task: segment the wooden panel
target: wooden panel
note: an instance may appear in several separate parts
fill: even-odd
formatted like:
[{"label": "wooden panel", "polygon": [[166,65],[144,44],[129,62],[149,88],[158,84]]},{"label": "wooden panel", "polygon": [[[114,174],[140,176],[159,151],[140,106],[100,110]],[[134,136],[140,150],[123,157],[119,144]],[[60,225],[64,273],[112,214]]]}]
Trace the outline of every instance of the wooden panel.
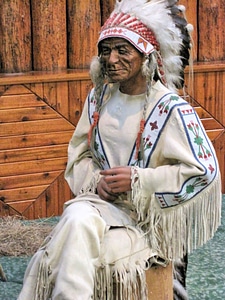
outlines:
[{"label": "wooden panel", "polygon": [[[11,203],[11,205],[9,205],[0,200],[0,214],[1,216],[14,215],[24,215],[25,217],[24,211],[25,211],[30,207],[32,207],[35,202],[35,199],[32,199],[34,200],[15,202],[17,203]],[[34,215],[35,214],[33,214],[29,216],[29,219],[32,219]]]},{"label": "wooden panel", "polygon": [[1,190],[0,193],[0,197],[1,201],[3,201],[8,204],[11,205],[17,202],[26,201],[31,199],[35,199],[49,186],[45,185],[39,185],[41,186],[25,187],[16,189],[6,190]]},{"label": "wooden panel", "polygon": [[[30,89],[28,89],[22,85],[16,85],[18,84],[12,85],[11,78],[15,77],[12,75],[14,74],[1,74],[0,76],[4,78],[5,77],[7,77],[9,86],[5,86],[4,96],[5,95],[15,95],[15,96],[19,94],[31,94],[29,90]],[[0,81],[0,84],[2,84],[2,78]],[[2,92],[1,96],[3,94]]]},{"label": "wooden panel", "polygon": [[23,97],[23,101],[19,101],[21,100],[21,94],[17,95],[7,95],[7,93],[0,97],[0,105],[1,109],[21,108],[31,107],[35,107],[39,106],[40,107],[45,105],[46,104],[42,102],[44,101],[40,101],[40,98],[33,94],[24,94]]},{"label": "wooden panel", "polygon": [[[81,86],[80,97],[82,99],[83,105],[88,94],[93,86],[92,82],[89,80],[82,80],[81,82]],[[83,106],[82,107],[83,109]]]},{"label": "wooden panel", "polygon": [[43,185],[50,185],[55,179],[55,178],[59,177],[62,171],[61,170],[59,171],[54,171],[39,173],[20,175],[16,174],[12,176],[0,177],[0,190],[14,189],[22,187],[30,187],[38,185],[36,184]]},{"label": "wooden panel", "polygon": [[34,70],[48,70],[65,69],[67,65],[66,24],[66,0],[43,0],[41,1],[31,0],[32,16],[33,40],[33,66]]},{"label": "wooden panel", "polygon": [[0,176],[12,176],[16,174],[20,175],[23,174],[27,174],[43,172],[48,172],[49,170],[53,171],[60,170],[64,170],[66,165],[67,159],[67,155],[66,157],[50,159],[46,159],[29,161],[25,162],[26,161],[22,161],[14,163],[5,163],[1,165],[0,166]]},{"label": "wooden panel", "polygon": [[[30,91],[32,93],[36,95],[42,99],[44,99],[43,84],[44,83],[39,83],[37,79],[37,76],[36,78],[36,82],[31,81],[31,84],[30,82],[28,83],[23,84],[23,80],[22,83],[26,89]],[[31,73],[26,73],[27,76],[31,77],[31,76],[27,75]],[[18,79],[18,80],[23,78],[20,77],[16,78]],[[4,81],[4,78],[3,79]]]},{"label": "wooden panel", "polygon": [[[225,63],[222,68],[220,64],[220,70],[217,70],[217,64],[211,65],[211,69],[206,69],[207,65],[203,65],[202,69],[198,66],[193,75],[193,91],[191,95],[191,98],[208,112],[220,123],[225,127],[225,94],[222,88],[223,84],[225,81]],[[188,82],[189,78],[186,75],[186,81]]]},{"label": "wooden panel", "polygon": [[[32,205],[27,208],[26,211],[23,212],[23,216],[24,216],[29,219],[37,219],[43,217],[41,216],[47,217],[47,202],[46,191],[39,196],[39,197],[34,200],[36,201],[32,203]],[[57,193],[55,196],[55,199],[57,199]],[[55,216],[57,213],[58,212],[55,212]]]},{"label": "wooden panel", "polygon": [[83,102],[80,96],[81,94],[81,83],[79,82],[75,82],[77,83],[69,83],[69,113],[70,111],[69,119],[75,126],[78,122],[82,112]]},{"label": "wooden panel", "polygon": [[187,18],[189,23],[193,24],[194,30],[192,34],[193,38],[193,52],[194,60],[202,62],[206,61],[210,62],[224,60],[225,54],[225,42],[224,35],[225,37],[224,21],[225,9],[224,2],[219,0],[210,1],[210,0],[203,1],[189,0],[181,0],[179,4],[185,5]]},{"label": "wooden panel", "polygon": [[56,91],[56,100],[57,98],[56,104],[56,108],[57,112],[59,112],[64,118],[69,119],[69,113],[68,96],[68,82],[58,82],[56,85],[57,90]]},{"label": "wooden panel", "polygon": [[49,106],[45,105],[42,106],[29,108],[25,107],[26,108],[12,109],[4,109],[0,110],[0,123],[6,123],[24,121],[31,121],[40,120],[40,116],[42,120],[49,119],[54,119],[59,118],[61,117],[54,112]]},{"label": "wooden panel", "polygon": [[200,118],[202,119],[205,118],[210,118],[211,116],[206,110],[199,106],[194,108],[196,109],[195,110]]},{"label": "wooden panel", "polygon": [[21,148],[17,149],[9,150],[0,151],[0,164],[3,163],[8,163],[12,162],[23,161],[28,162],[26,161],[36,160],[49,159],[57,157],[67,157],[67,150],[68,146],[66,145],[55,145],[57,146],[41,147],[27,148],[25,149]]},{"label": "wooden panel", "polygon": [[69,108],[67,98],[68,100],[68,82],[51,82],[49,83],[44,83],[43,86],[43,97],[46,102],[52,107],[58,111],[63,117],[69,119]]},{"label": "wooden panel", "polygon": [[69,46],[68,53],[69,63],[68,68],[87,68],[89,65],[93,56],[97,54],[96,43],[98,39],[100,27],[101,20],[100,19],[101,14],[100,9],[100,0],[86,0],[80,1],[68,0],[68,42]]},{"label": "wooden panel", "polygon": [[25,200],[6,203],[0,199],[0,215],[9,215],[18,214],[23,216],[28,219],[36,219],[46,217],[51,217],[56,215],[60,215],[62,213],[63,207],[65,200],[71,199],[72,195],[70,190],[64,179],[64,172],[62,172],[57,179],[50,184],[47,189],[36,198],[34,199],[29,199]]},{"label": "wooden panel", "polygon": [[199,16],[199,50],[198,61],[215,61],[224,60],[225,56],[225,31],[224,24],[225,8],[224,1],[218,0],[205,0],[203,1],[199,1],[199,8],[198,12]]},{"label": "wooden panel", "polygon": [[[6,91],[7,87],[8,86],[1,86],[0,84],[0,95],[1,95]],[[1,78],[1,73],[0,76]],[[0,81],[1,83],[1,79]]]},{"label": "wooden panel", "polygon": [[206,131],[212,129],[218,129],[216,128],[222,129],[222,128],[221,124],[217,122],[214,118],[210,117],[212,118],[202,118],[201,120]]},{"label": "wooden panel", "polygon": [[[57,198],[58,200],[59,189],[58,182],[56,179],[46,191],[46,207],[47,211],[46,213],[48,217],[54,216],[56,214],[54,213],[59,211],[58,206],[58,201],[55,201],[55,197],[57,194]],[[64,200],[65,202],[65,199]]]},{"label": "wooden panel", "polygon": [[[28,90],[31,86],[30,84],[34,84],[34,86],[38,85],[39,84],[53,82],[62,82],[81,81],[90,79],[89,73],[89,69],[85,68],[81,69],[74,69],[60,70],[44,72],[40,71],[34,72],[28,72],[20,74],[17,73],[13,74],[0,74],[0,86],[5,85],[7,89],[9,84],[10,86],[10,90],[15,88],[14,87],[18,88],[17,84],[18,85],[22,85],[20,87],[23,88],[22,84],[23,85],[27,87]],[[32,89],[30,90],[39,95],[42,98],[41,94],[37,93]],[[4,86],[2,90],[6,90]]]},{"label": "wooden panel", "polygon": [[9,73],[30,71],[32,67],[31,59],[32,55],[31,50],[31,29],[30,22],[31,24],[30,13],[30,0],[10,0],[12,1],[4,0],[0,0],[0,41],[0,59],[1,59],[0,63],[1,67],[0,72],[7,72]]},{"label": "wooden panel", "polygon": [[55,132],[70,130],[73,128],[72,125],[65,121],[61,119],[53,119],[49,120],[45,120],[41,121],[42,120],[34,121],[26,121],[20,122],[20,126],[16,127],[15,128],[15,123],[10,123],[0,124],[0,136],[20,135],[36,133]]},{"label": "wooden panel", "polygon": [[51,83],[44,83],[43,86],[44,99],[51,107],[56,108],[57,104],[57,83],[53,82],[49,82]]},{"label": "wooden panel", "polygon": [[57,215],[61,215],[62,211],[63,211],[63,207],[65,200],[71,199],[72,195],[70,190],[64,179],[64,172],[62,172],[59,176],[56,181],[55,180],[44,193],[37,198],[35,202],[33,202],[31,206],[29,206],[23,214],[25,216],[30,219],[32,215],[33,216],[32,218],[36,219],[42,217],[51,217]]},{"label": "wooden panel", "polygon": [[5,150],[10,149],[27,148],[45,146],[53,145],[66,144],[70,139],[74,130],[70,130],[70,131],[61,132],[42,133],[41,135],[40,133],[34,134],[28,134],[30,135],[25,134],[20,136],[2,137],[1,138],[1,142],[0,149]]},{"label": "wooden panel", "polygon": [[83,81],[81,82],[73,82],[69,83],[69,119],[72,124],[76,125],[78,122],[81,115],[84,103],[87,96],[92,86],[92,84],[88,81]]},{"label": "wooden panel", "polygon": [[224,131],[224,129],[215,129],[213,130],[207,130],[207,134],[211,141],[213,142],[222,135],[223,135]]},{"label": "wooden panel", "polygon": [[[64,178],[64,172],[67,161],[67,153],[68,143],[74,130],[74,126],[59,113],[56,108],[62,109],[58,104],[60,95],[68,95],[68,83],[64,82],[62,84],[58,83],[40,84],[36,90],[44,91],[48,98],[41,98],[37,93],[33,94],[30,88],[18,85],[6,88],[5,93],[0,96],[0,134],[0,215],[18,214],[28,218],[44,217],[61,214],[64,201],[68,200],[72,196],[68,186]],[[67,90],[58,92],[59,89],[65,88]],[[59,198],[59,195],[69,198]]]},{"label": "wooden panel", "polygon": [[[58,214],[61,214],[63,210],[64,202],[67,200],[74,198],[74,196],[67,183],[64,178],[64,172],[62,172],[60,176],[59,176],[57,181],[58,185]],[[53,201],[56,201],[55,197]]]}]

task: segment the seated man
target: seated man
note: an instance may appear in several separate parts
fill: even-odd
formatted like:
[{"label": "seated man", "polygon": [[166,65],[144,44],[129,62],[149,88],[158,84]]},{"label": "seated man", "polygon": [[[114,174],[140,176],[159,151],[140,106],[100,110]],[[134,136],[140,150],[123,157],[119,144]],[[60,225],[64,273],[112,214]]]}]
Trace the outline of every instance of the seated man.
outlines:
[{"label": "seated man", "polygon": [[[94,86],[86,100],[81,118],[69,144],[68,153],[68,161],[65,177],[76,198],[65,203],[65,209],[58,224],[32,259],[26,271],[23,288],[18,299],[23,300],[44,299],[78,300],[101,299],[142,300],[147,299],[147,290],[145,280],[145,270],[153,264],[166,264],[171,261],[181,259],[195,247],[203,244],[212,237],[220,222],[221,193],[219,169],[214,149],[194,109],[182,98],[174,92],[183,85],[183,70],[189,59],[190,39],[185,20],[180,17],[182,21],[178,26],[171,15],[171,8],[175,11],[180,11],[178,6],[167,7],[167,1],[124,0],[116,2],[116,7],[102,28],[98,42],[99,56],[91,63],[91,74]],[[182,290],[183,298],[188,298],[184,290]]]}]

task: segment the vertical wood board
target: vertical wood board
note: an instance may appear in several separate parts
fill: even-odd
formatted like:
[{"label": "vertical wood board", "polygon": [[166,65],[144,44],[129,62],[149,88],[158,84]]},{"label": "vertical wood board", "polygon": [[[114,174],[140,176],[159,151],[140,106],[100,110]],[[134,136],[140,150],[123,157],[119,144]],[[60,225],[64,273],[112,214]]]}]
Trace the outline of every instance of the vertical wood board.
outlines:
[{"label": "vertical wood board", "polygon": [[100,18],[101,14],[100,9],[100,0],[85,0],[81,1],[67,0],[68,20],[68,60],[69,58],[68,67],[71,68],[86,68],[89,66],[93,56],[97,55],[96,43],[98,39],[100,27],[101,20]]},{"label": "vertical wood board", "polygon": [[5,0],[1,0],[0,3],[0,65],[0,72],[12,73],[29,71],[32,69],[32,65],[31,30],[30,2],[29,0],[10,0],[12,1]]},{"label": "vertical wood board", "polygon": [[33,33],[32,31],[33,41],[33,70],[42,70],[40,71],[67,69],[67,42],[66,19],[66,0],[43,0],[41,1],[31,0],[32,16],[32,25]]}]

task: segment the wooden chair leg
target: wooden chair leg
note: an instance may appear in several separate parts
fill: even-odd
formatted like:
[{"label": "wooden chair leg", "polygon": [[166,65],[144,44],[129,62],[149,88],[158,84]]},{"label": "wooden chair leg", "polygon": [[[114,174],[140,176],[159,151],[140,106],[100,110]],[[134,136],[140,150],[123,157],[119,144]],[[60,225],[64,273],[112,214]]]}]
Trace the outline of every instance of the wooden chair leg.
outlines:
[{"label": "wooden chair leg", "polygon": [[172,264],[170,264],[166,267],[160,267],[162,266],[153,267],[146,271],[146,280],[148,288],[148,299],[151,300],[173,300],[173,277]]}]

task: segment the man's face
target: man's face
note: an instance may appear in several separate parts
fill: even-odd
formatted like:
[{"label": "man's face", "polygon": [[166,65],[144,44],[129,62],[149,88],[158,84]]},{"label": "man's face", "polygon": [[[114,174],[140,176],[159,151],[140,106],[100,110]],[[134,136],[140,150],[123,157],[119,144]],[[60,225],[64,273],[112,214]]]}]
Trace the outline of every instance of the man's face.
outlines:
[{"label": "man's face", "polygon": [[108,38],[110,39],[103,40],[100,45],[100,49],[101,53],[102,61],[105,67],[107,75],[112,82],[124,83],[128,83],[135,82],[139,77],[143,79],[141,69],[143,61],[143,55],[133,46],[129,42],[124,39],[120,38]]}]

